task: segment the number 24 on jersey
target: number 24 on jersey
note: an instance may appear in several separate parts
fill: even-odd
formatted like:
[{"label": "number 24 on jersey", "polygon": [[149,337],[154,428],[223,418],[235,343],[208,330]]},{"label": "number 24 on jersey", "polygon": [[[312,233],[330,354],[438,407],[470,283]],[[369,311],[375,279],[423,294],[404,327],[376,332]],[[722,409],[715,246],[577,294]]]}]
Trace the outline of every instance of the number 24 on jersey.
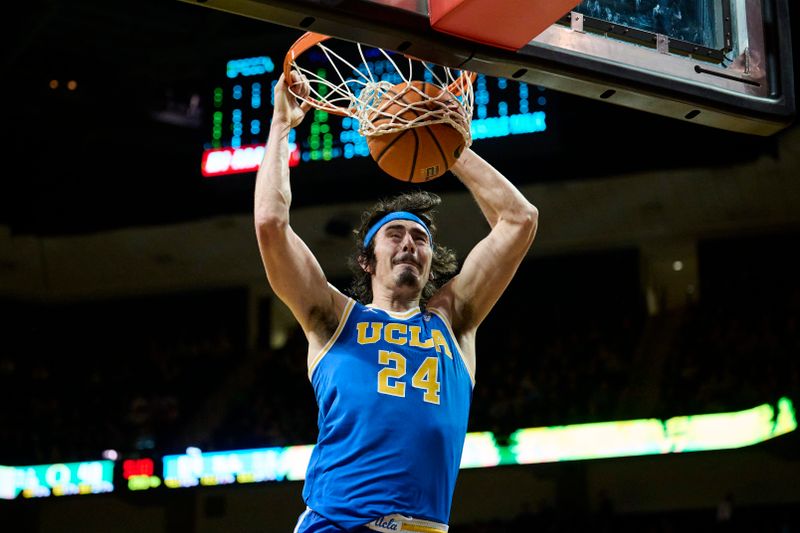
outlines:
[{"label": "number 24 on jersey", "polygon": [[[406,366],[406,358],[399,353],[386,350],[379,350],[379,364],[387,366],[378,372],[377,389],[379,393],[399,397],[406,397],[406,383],[399,380],[407,373]],[[423,391],[423,400],[429,403],[440,404],[440,384],[438,380],[438,357],[427,357],[421,364],[412,377],[411,383],[413,387]]]}]

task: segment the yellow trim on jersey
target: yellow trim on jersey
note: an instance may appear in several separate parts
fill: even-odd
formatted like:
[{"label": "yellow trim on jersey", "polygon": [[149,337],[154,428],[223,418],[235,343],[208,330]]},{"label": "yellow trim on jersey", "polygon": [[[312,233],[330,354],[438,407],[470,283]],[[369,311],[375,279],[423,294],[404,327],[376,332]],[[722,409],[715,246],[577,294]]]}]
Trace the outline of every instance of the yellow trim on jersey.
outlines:
[{"label": "yellow trim on jersey", "polygon": [[344,327],[355,304],[355,300],[349,299],[343,311],[339,321],[338,327],[332,336],[326,344],[315,357],[309,365],[308,376],[311,381],[314,369],[329,350],[338,338],[344,328]]},{"label": "yellow trim on jersey", "polygon": [[457,352],[468,371],[473,388],[475,384],[474,370],[465,358],[458,342],[458,340],[452,329],[452,327],[449,321],[442,312],[434,308],[428,308],[427,311],[432,313],[439,317],[442,320],[450,334]]},{"label": "yellow trim on jersey", "polygon": [[407,319],[412,317],[421,312],[420,307],[418,306],[403,312],[395,312],[386,310],[379,307],[373,304],[368,304],[366,307],[377,309],[386,313],[393,318],[398,319]]},{"label": "yellow trim on jersey", "polygon": [[404,523],[402,527],[402,531],[408,531],[424,533],[441,533],[446,530],[440,528],[427,526],[415,525]]}]

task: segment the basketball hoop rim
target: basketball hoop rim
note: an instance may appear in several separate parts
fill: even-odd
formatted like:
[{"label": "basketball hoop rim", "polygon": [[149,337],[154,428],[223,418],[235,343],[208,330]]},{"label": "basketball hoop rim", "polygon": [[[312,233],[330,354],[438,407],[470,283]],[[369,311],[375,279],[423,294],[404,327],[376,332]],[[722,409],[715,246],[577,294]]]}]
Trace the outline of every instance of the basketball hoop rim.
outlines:
[{"label": "basketball hoop rim", "polygon": [[[292,44],[284,58],[283,67],[284,78],[288,89],[291,78],[292,65],[298,57],[314,46],[332,38],[333,37],[313,32],[306,32]],[[457,96],[461,95],[461,85],[467,82],[472,85],[478,75],[474,72],[462,71],[460,76],[447,87],[446,90]],[[346,109],[336,106],[331,105],[309,97],[308,99],[315,107],[334,114],[342,116],[350,116]],[[401,54],[405,57],[417,61],[421,61],[420,59],[406,54]]]}]

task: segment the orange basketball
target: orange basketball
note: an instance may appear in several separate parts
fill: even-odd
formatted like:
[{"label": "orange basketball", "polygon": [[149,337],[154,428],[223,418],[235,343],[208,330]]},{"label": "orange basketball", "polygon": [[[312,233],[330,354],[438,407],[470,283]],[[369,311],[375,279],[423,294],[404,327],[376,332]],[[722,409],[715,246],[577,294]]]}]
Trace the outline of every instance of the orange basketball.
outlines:
[{"label": "orange basketball", "polygon": [[[409,182],[425,182],[443,175],[457,160],[464,148],[465,140],[458,130],[445,123],[414,127],[397,132],[368,137],[367,141],[371,155],[381,169],[396,179]],[[416,109],[406,109],[405,104],[412,104],[426,99],[404,82],[392,87],[377,107],[381,112],[400,116],[404,119],[411,120],[423,114],[429,109],[436,109],[440,104],[422,104]],[[435,97],[441,94],[442,88],[430,83],[413,81],[412,84],[428,96]],[[377,126],[390,120],[385,115],[376,113],[373,124]]]}]

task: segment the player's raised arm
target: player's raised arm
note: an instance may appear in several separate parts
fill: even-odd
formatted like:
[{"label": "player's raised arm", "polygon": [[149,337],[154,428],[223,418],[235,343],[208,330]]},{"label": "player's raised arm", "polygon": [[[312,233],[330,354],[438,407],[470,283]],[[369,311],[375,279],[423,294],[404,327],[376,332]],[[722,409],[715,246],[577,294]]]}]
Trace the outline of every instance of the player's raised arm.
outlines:
[{"label": "player's raised arm", "polygon": [[274,110],[263,162],[258,170],[255,189],[254,218],[259,248],[269,282],[274,292],[291,310],[313,344],[314,340],[325,342],[330,335],[345,301],[345,297],[330,287],[318,262],[308,247],[291,228],[289,212],[291,203],[291,190],[289,178],[289,156],[288,137],[290,130],[301,123],[308,108],[307,104],[298,104],[295,97],[288,92],[282,75],[275,88],[274,97]]},{"label": "player's raised arm", "polygon": [[455,330],[462,332],[472,331],[481,323],[506,288],[533,242],[538,224],[538,210],[497,170],[471,150],[466,150],[451,169],[471,192],[491,227],[489,235],[479,242],[467,256],[459,274],[444,286],[436,296],[437,304],[445,308],[449,314]]}]

